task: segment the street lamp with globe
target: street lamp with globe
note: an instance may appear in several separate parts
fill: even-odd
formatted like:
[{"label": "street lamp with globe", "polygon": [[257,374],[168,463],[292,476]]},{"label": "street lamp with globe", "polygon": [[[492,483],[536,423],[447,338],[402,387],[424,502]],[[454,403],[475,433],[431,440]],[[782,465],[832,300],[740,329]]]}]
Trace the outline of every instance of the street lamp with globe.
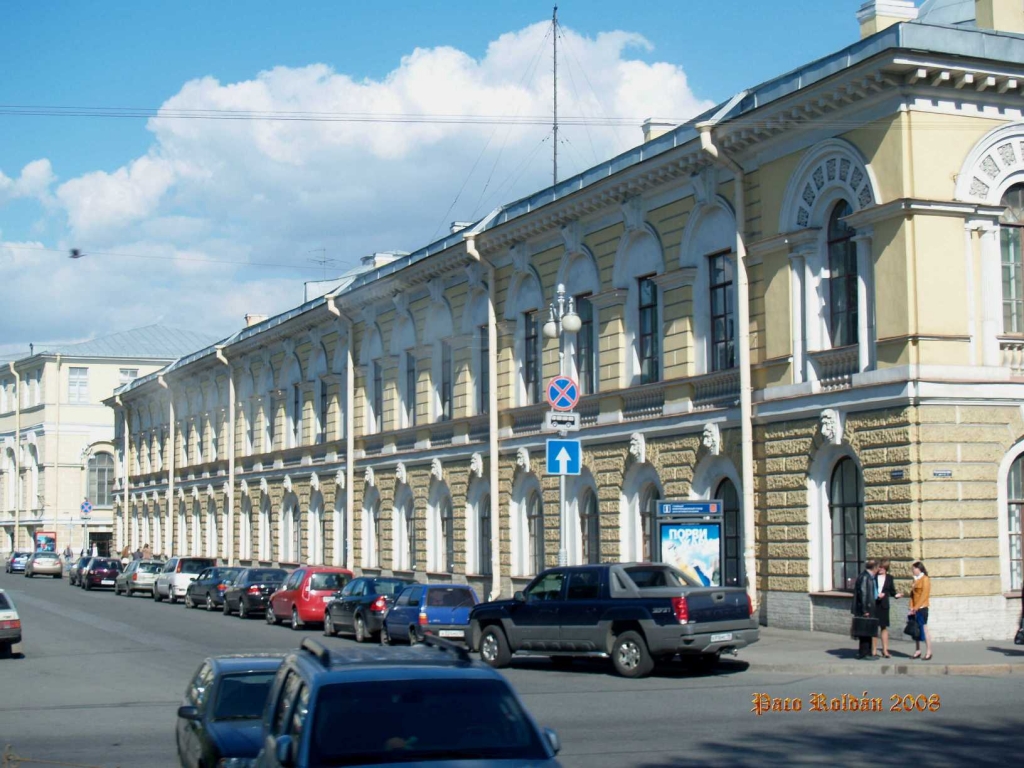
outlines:
[{"label": "street lamp with globe", "polygon": [[[582,329],[582,322],[575,310],[575,299],[566,293],[564,284],[558,284],[554,299],[549,306],[549,317],[543,326],[542,333],[546,338],[559,340],[559,375],[565,375],[564,356],[564,333],[576,334]],[[567,533],[565,475],[559,475],[559,539],[558,564],[561,568],[567,565],[566,537]],[[560,436],[564,438],[568,433],[560,430]]]}]

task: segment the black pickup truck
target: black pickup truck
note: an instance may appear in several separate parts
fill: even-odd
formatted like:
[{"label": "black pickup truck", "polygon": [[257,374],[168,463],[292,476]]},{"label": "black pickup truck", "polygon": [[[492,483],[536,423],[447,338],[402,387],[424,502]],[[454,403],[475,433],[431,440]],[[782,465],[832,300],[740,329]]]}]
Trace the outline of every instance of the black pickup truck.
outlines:
[{"label": "black pickup truck", "polygon": [[656,661],[667,661],[679,655],[714,664],[722,652],[732,652],[758,641],[759,632],[746,591],[736,587],[705,587],[690,580],[680,571],[668,565],[653,563],[626,563],[557,568],[544,571],[512,599],[478,604],[470,614],[472,646],[491,667],[507,667],[513,654],[545,655],[558,660],[575,656],[610,658],[617,673],[626,677],[642,677],[651,671]]}]

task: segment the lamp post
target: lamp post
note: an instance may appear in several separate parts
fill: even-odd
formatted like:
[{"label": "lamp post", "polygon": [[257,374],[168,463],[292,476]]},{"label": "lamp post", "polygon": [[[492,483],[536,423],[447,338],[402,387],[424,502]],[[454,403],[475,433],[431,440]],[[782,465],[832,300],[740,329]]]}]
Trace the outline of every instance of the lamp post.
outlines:
[{"label": "lamp post", "polygon": [[[583,327],[581,320],[575,309],[574,297],[567,295],[564,284],[558,284],[554,299],[549,306],[549,317],[542,330],[544,336],[551,339],[559,339],[559,375],[565,375],[564,364],[564,332],[575,334]],[[563,568],[567,563],[566,540],[567,525],[566,514],[566,485],[565,474],[560,474],[559,479],[559,538],[558,565]],[[566,437],[568,433],[563,430],[559,433],[562,438]]]}]

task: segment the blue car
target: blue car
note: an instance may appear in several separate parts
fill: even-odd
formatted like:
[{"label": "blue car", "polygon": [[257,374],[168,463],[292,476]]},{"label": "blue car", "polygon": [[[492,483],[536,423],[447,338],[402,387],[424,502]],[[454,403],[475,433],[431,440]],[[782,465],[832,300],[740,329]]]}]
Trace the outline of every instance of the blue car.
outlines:
[{"label": "blue car", "polygon": [[558,768],[559,739],[553,731],[539,729],[508,682],[499,673],[474,660],[465,647],[428,635],[424,643],[411,648],[384,648],[380,646],[349,646],[329,649],[307,638],[297,652],[287,656],[275,679],[263,717],[263,745],[255,764],[257,768],[321,768],[325,766],[408,766],[446,768]]},{"label": "blue car", "polygon": [[236,655],[208,658],[202,663],[190,682],[185,694],[183,705],[179,707],[176,734],[179,763],[187,768],[212,768],[233,759],[238,763],[255,758],[261,747],[262,717],[268,694],[284,657],[280,655]]},{"label": "blue car", "polygon": [[389,608],[383,619],[381,633],[381,644],[390,645],[400,641],[414,644],[422,641],[425,635],[429,634],[456,642],[466,642],[469,636],[470,623],[469,618],[470,610],[480,602],[475,592],[469,585],[445,583],[441,584],[414,584],[405,588]]},{"label": "blue car", "polygon": [[16,551],[11,553],[6,564],[6,573],[12,573],[19,572],[24,573],[27,561],[31,555],[31,552]]}]

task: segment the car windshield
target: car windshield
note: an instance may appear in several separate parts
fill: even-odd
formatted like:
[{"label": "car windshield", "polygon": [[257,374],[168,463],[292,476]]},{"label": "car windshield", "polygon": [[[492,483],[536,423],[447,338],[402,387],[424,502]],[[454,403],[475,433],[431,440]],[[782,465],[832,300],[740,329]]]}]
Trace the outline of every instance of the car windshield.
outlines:
[{"label": "car windshield", "polygon": [[273,584],[282,582],[287,577],[287,571],[276,569],[260,569],[250,571],[247,577],[247,583],[252,584],[262,583]]},{"label": "car windshield", "polygon": [[121,570],[121,565],[118,561],[112,560],[94,560],[92,564],[92,570]]},{"label": "car windshield", "polygon": [[47,559],[54,560],[58,557],[55,553],[43,552],[39,552],[35,554],[35,560]]},{"label": "car windshield", "polygon": [[327,686],[321,690],[313,715],[311,764],[330,766],[367,765],[434,761],[479,760],[542,760],[548,757],[537,733],[506,683],[496,679],[463,679],[453,680],[419,679],[415,680],[379,680]]},{"label": "car windshield", "polygon": [[11,605],[5,594],[0,593],[0,610],[11,610]]},{"label": "car windshield", "polygon": [[450,588],[432,588],[428,590],[426,605],[430,607],[462,608],[467,607],[473,607],[476,603],[473,594],[469,589],[463,588],[454,587]]},{"label": "car windshield", "polygon": [[181,562],[180,573],[191,574],[197,574],[206,568],[214,566],[216,562],[209,560],[183,560]]},{"label": "car windshield", "polygon": [[682,572],[670,566],[660,565],[645,565],[626,568],[625,571],[638,588],[702,586],[700,584],[691,580]]},{"label": "car windshield", "polygon": [[84,566],[86,564],[91,560],[91,557],[84,557],[80,558],[77,564],[78,567]]},{"label": "car windshield", "polygon": [[212,580],[223,579],[227,579],[239,571],[235,568],[213,568],[207,576],[207,578]]},{"label": "car windshield", "polygon": [[329,573],[314,573],[311,577],[309,587],[310,591],[327,590],[338,590],[344,587],[348,583],[349,579],[347,575],[339,573]]},{"label": "car windshield", "polygon": [[137,571],[142,573],[153,574],[161,572],[163,568],[163,563],[152,562],[154,563],[142,563],[137,567]]},{"label": "car windshield", "polygon": [[410,583],[404,580],[390,579],[379,579],[371,583],[370,588],[372,594],[388,596],[394,596]]},{"label": "car windshield", "polygon": [[257,719],[262,716],[265,702],[276,673],[272,671],[225,675],[219,686],[214,707],[214,720],[227,720]]}]

